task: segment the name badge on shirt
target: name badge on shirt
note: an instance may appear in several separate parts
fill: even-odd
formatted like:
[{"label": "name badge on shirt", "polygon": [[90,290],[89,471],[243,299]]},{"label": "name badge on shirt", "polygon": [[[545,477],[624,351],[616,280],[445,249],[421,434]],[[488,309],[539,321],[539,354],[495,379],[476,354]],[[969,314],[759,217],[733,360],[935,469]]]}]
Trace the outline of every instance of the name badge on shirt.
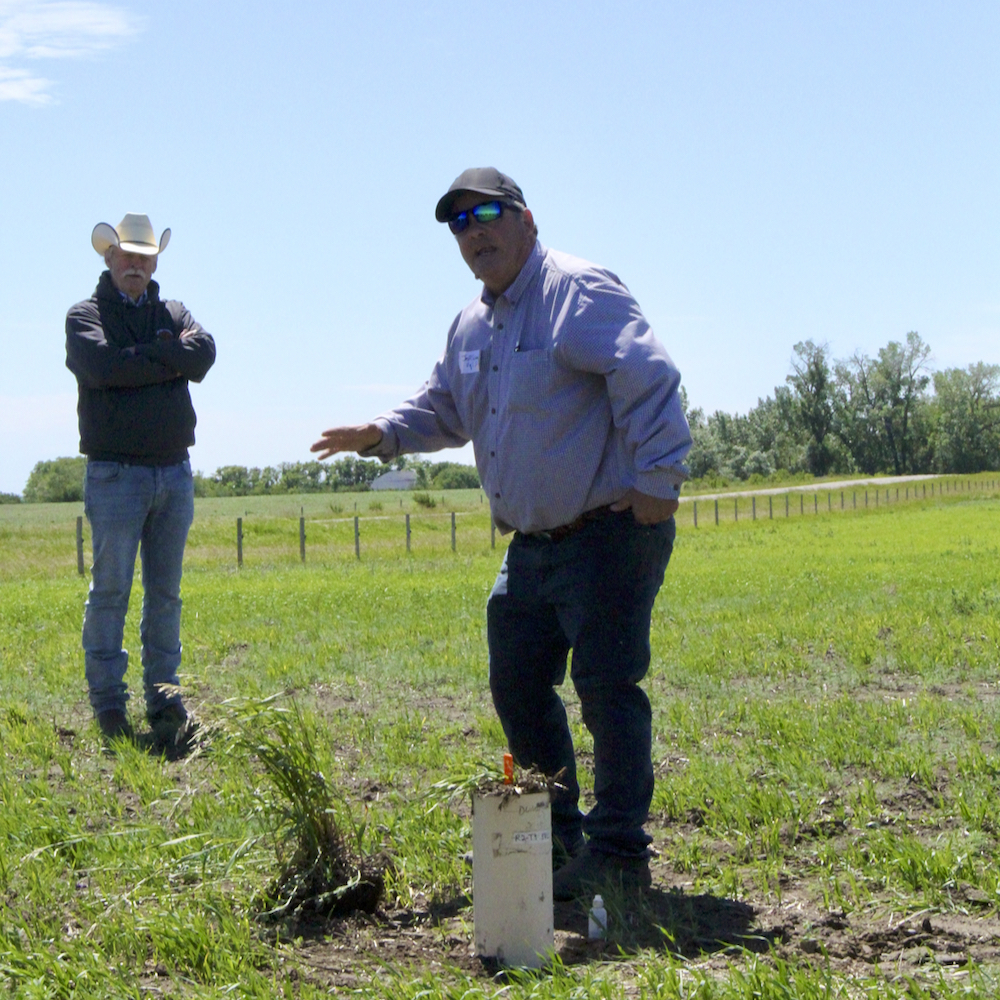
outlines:
[{"label": "name badge on shirt", "polygon": [[480,368],[480,350],[472,351],[459,352],[459,362],[461,374],[471,374],[478,373]]}]

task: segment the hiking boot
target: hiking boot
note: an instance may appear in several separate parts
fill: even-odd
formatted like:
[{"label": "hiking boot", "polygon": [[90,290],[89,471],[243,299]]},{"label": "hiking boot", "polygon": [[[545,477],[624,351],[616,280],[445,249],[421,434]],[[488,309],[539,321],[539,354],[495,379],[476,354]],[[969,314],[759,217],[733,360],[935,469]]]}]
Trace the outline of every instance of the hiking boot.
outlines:
[{"label": "hiking boot", "polygon": [[147,714],[147,719],[151,727],[154,740],[157,745],[164,747],[189,748],[193,742],[197,725],[190,717],[182,703],[169,704],[159,711]]},{"label": "hiking boot", "polygon": [[108,709],[97,714],[96,721],[105,740],[119,739],[132,740],[134,736],[134,731],[126,713],[123,709]]},{"label": "hiking boot", "polygon": [[553,898],[557,901],[567,901],[592,897],[596,893],[648,888],[651,884],[651,875],[647,858],[606,854],[587,845],[570,861],[555,873],[553,879]]}]

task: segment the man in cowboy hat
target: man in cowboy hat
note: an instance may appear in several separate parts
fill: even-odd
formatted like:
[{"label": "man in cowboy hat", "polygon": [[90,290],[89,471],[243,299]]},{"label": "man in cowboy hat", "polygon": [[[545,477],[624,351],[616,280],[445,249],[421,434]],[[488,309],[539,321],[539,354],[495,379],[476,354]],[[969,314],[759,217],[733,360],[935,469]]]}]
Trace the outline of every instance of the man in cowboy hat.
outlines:
[{"label": "man in cowboy hat", "polygon": [[102,222],[93,229],[92,243],[107,265],[92,296],[70,308],[66,323],[67,366],[77,378],[80,451],[87,456],[85,510],[92,529],[93,558],[92,579],[85,609],[82,640],[90,702],[104,738],[132,738],[133,732],[126,710],[128,653],[121,646],[137,552],[141,555],[143,600],[140,630],[146,715],[157,743],[185,746],[193,729],[179,692],[182,554],[193,515],[193,481],[187,450],[194,442],[195,416],[187,383],[201,381],[215,360],[215,343],[180,301],[160,299],[158,284],[151,279],[171,234],[167,228],[157,241],[147,215],[127,214],[116,228]]},{"label": "man in cowboy hat", "polygon": [[[484,288],[452,323],[443,357],[417,395],[368,424],[330,429],[312,447],[323,458],[343,450],[390,459],[404,452],[425,452],[473,441],[477,466],[498,527],[515,533],[487,605],[491,693],[515,761],[560,777],[565,789],[552,797],[552,823],[566,862],[554,875],[554,898],[567,900],[612,884],[649,885],[648,836],[643,829],[653,792],[650,702],[639,685],[650,663],[650,614],[672,550],[675,512],[691,439],[681,402],[679,373],[627,289],[613,272],[543,246],[519,185],[493,168],[473,168],[460,175],[436,205],[436,219],[448,223],[464,260]],[[571,674],[594,745],[594,809],[581,816],[572,735],[556,687],[563,682],[571,650]]]}]

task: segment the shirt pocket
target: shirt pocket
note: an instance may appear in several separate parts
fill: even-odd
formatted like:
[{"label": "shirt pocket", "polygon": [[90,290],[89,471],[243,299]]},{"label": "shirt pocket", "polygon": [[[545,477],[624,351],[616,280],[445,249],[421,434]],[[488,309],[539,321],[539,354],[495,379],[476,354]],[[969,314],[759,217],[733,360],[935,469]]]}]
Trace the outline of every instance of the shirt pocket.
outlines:
[{"label": "shirt pocket", "polygon": [[508,385],[508,406],[511,411],[528,412],[543,410],[550,404],[553,387],[556,377],[556,367],[550,348],[528,351],[517,351],[511,356]]}]

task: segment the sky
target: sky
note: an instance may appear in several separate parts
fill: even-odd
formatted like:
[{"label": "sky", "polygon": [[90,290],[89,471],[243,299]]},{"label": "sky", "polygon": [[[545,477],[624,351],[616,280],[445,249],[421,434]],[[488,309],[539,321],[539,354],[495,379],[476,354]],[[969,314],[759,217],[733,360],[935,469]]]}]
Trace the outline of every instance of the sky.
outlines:
[{"label": "sky", "polygon": [[[385,2],[214,0],[0,0],[0,492],[21,492],[35,462],[78,453],[75,379],[64,366],[66,309],[91,294],[104,264],[89,244],[93,225],[140,211],[173,236],[155,274],[165,297],[181,299],[217,341],[218,362],[192,394],[199,419],[192,465],[208,474],[224,464],[258,466],[310,459],[309,446],[326,427],[368,420],[418,389],[442,351],[449,324],[479,290],[446,229],[433,220],[435,202],[465,167],[494,165],[519,181],[546,245],[607,266],[628,285],[679,368],[692,406],[743,413],[785,381],[797,341],[828,343],[833,358],[869,353],[915,329],[931,348],[934,369],[1000,362],[1000,4],[991,2],[712,0],[571,0]],[[440,458],[473,461],[468,447]]]}]

